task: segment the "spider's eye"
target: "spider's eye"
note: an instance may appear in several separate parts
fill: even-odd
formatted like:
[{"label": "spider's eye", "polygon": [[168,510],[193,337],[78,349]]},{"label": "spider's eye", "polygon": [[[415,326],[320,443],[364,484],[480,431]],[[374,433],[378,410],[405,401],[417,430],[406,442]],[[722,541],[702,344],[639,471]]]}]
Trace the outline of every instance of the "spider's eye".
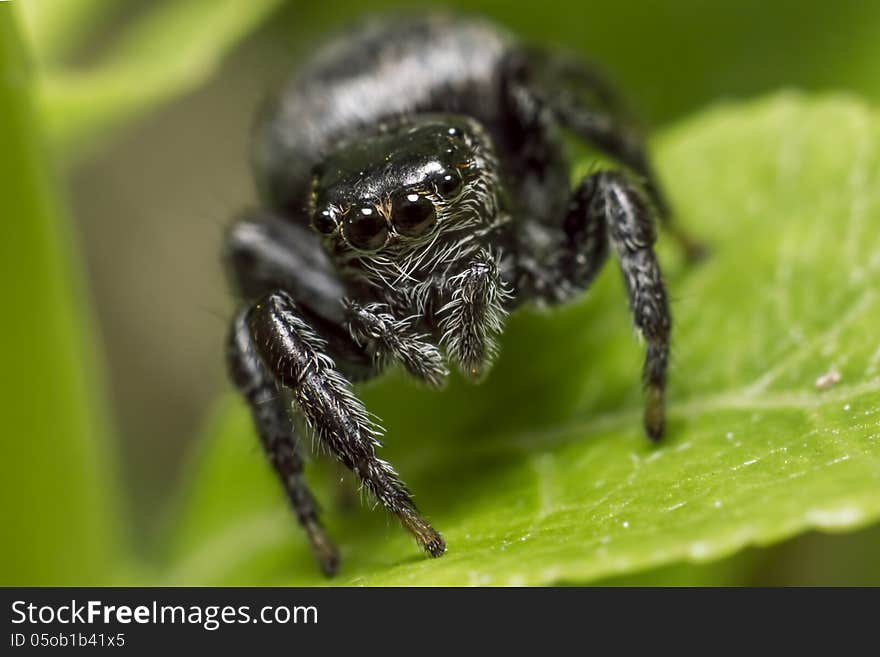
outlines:
[{"label": "spider's eye", "polygon": [[436,221],[436,215],[433,203],[427,198],[418,194],[404,192],[394,197],[392,204],[392,214],[396,231],[403,235],[411,237],[417,237],[428,231]]},{"label": "spider's eye", "polygon": [[347,214],[344,227],[345,237],[351,245],[360,250],[375,250],[384,245],[388,236],[388,227],[382,215],[374,207],[363,207],[350,210]]},{"label": "spider's eye", "polygon": [[321,234],[326,235],[332,234],[337,229],[337,222],[333,212],[329,209],[325,209],[314,214],[312,223],[314,228]]},{"label": "spider's eye", "polygon": [[438,192],[442,196],[446,198],[452,197],[458,194],[462,187],[463,182],[459,173],[456,169],[449,169],[442,172],[437,178],[435,182]]}]

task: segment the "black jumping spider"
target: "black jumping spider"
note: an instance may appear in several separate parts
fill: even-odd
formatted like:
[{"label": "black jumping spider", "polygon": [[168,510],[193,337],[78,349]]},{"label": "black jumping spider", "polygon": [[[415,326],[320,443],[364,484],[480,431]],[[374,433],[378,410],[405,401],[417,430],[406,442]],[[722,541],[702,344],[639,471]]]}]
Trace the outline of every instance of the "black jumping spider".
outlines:
[{"label": "black jumping spider", "polygon": [[[256,143],[256,173],[265,206],[231,226],[225,256],[245,305],[234,319],[227,355],[232,379],[249,404],[259,436],[325,573],[336,572],[339,555],[320,524],[315,502],[304,481],[302,443],[291,414],[301,416],[317,438],[436,558],[446,550],[443,538],[419,513],[394,467],[377,457],[380,431],[350,385],[376,375],[389,363],[400,363],[410,374],[432,385],[442,385],[451,361],[469,378],[480,378],[491,364],[506,314],[523,302],[564,303],[587,288],[613,249],[623,272],[635,326],[646,340],[644,425],[650,439],[660,439],[664,429],[664,401],[670,322],[666,293],[655,254],[652,206],[663,219],[669,214],[640,138],[626,126],[618,98],[600,78],[576,59],[523,46],[503,32],[484,22],[438,17],[379,22],[346,35],[326,48],[293,80],[259,124]],[[610,169],[587,176],[571,191],[561,135],[565,129],[619,161],[634,177]],[[694,248],[680,233],[675,233],[686,248]]]}]

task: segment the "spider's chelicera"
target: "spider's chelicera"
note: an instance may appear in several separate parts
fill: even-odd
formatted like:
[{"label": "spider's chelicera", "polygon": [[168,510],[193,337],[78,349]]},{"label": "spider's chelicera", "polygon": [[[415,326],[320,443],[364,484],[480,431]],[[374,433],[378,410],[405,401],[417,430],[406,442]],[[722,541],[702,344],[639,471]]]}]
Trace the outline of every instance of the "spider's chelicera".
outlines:
[{"label": "spider's chelicera", "polygon": [[[654,250],[653,211],[668,223],[668,212],[641,140],[623,118],[623,108],[612,90],[587,66],[563,55],[523,46],[501,30],[479,21],[435,16],[370,24],[333,42],[288,85],[258,126],[255,161],[264,206],[231,226],[225,256],[244,304],[233,323],[227,355],[233,381],[250,406],[257,431],[323,570],[330,575],[338,568],[338,554],[319,522],[317,506],[303,480],[303,444],[295,417],[389,510],[433,557],[444,553],[445,541],[414,507],[411,495],[392,466],[378,456],[380,429],[352,390],[352,382],[371,378],[394,362],[428,385],[441,386],[452,363],[468,378],[479,379],[491,365],[506,315],[521,303],[558,304],[586,290],[612,250],[622,269],[635,326],[645,340],[645,431],[654,441],[662,436],[670,320],[666,293]],[[622,163],[626,171],[605,170],[586,176],[572,191],[561,137],[565,129]],[[697,248],[676,230],[672,232],[691,253]]]}]

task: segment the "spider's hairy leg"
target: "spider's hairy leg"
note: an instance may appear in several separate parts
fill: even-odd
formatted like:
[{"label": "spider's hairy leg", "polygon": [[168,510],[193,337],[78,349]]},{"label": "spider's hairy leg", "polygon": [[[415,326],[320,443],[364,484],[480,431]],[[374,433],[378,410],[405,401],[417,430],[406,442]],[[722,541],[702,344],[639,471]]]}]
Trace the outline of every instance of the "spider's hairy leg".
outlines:
[{"label": "spider's hairy leg", "polygon": [[445,552],[445,541],[419,513],[414,504],[411,495],[392,466],[377,456],[380,430],[371,420],[361,401],[355,396],[348,381],[341,375],[326,352],[326,343],[309,325],[291,297],[284,291],[275,291],[264,296],[247,311],[246,321],[259,357],[269,368],[280,385],[290,390],[297,407],[317,437],[341,463],[354,472],[369,492],[401,521],[431,556],[439,556]]},{"label": "spider's hairy leg", "polygon": [[643,371],[646,398],[643,424],[649,438],[656,441],[662,436],[665,426],[665,393],[671,323],[666,291],[661,272],[653,247],[656,238],[651,213],[639,190],[622,173],[605,171],[584,178],[574,193],[563,227],[563,253],[554,268],[559,278],[557,286],[570,292],[588,287],[606,258],[609,243],[617,254],[627,291],[634,325],[646,341],[646,353]]},{"label": "spider's hairy leg", "polygon": [[417,334],[413,328],[411,320],[395,318],[387,304],[373,303],[364,306],[350,299],[345,301],[346,314],[350,331],[355,341],[374,352],[379,361],[393,360],[402,364],[411,375],[437,388],[443,384],[448,374],[442,355],[436,346],[427,341],[426,336]]},{"label": "spider's hairy leg", "polygon": [[579,60],[561,53],[556,53],[530,48],[515,54],[508,64],[509,92],[514,106],[520,113],[546,116],[628,168],[637,176],[652,202],[664,227],[679,245],[689,261],[698,261],[709,253],[706,246],[688,234],[673,218],[673,213],[649,156],[645,138],[635,126],[625,103],[610,83],[594,68]]},{"label": "spider's hairy leg", "polygon": [[440,309],[441,342],[445,345],[452,359],[459,363],[463,375],[478,380],[488,369],[497,353],[496,336],[503,330],[503,323],[507,313],[505,306],[510,297],[511,293],[501,275],[498,258],[486,249],[481,249],[465,269],[448,280],[445,287],[450,300]]},{"label": "spider's hairy leg", "polygon": [[301,442],[295,431],[290,413],[288,399],[277,387],[274,378],[263,364],[256,352],[243,312],[237,315],[233,323],[227,346],[227,360],[231,378],[249,406],[260,441],[273,467],[281,480],[290,503],[299,522],[306,531],[314,553],[323,572],[329,576],[336,572],[339,562],[338,552],[321,525],[317,505],[303,478],[304,460],[301,451]]}]

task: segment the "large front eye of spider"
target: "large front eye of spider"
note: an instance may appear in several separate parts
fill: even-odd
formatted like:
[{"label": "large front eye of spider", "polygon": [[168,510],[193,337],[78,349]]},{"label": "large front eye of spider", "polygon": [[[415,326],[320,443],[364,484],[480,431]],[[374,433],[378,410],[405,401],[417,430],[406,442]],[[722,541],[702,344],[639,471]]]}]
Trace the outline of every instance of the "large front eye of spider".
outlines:
[{"label": "large front eye of spider", "polygon": [[375,250],[384,245],[388,237],[388,227],[384,218],[374,207],[352,208],[346,215],[344,226],[345,237],[352,246],[360,250]]},{"label": "large front eye of spider", "polygon": [[392,216],[396,231],[402,235],[410,237],[416,237],[425,234],[436,222],[436,213],[434,205],[431,200],[417,193],[404,191],[394,196],[392,200]]}]

